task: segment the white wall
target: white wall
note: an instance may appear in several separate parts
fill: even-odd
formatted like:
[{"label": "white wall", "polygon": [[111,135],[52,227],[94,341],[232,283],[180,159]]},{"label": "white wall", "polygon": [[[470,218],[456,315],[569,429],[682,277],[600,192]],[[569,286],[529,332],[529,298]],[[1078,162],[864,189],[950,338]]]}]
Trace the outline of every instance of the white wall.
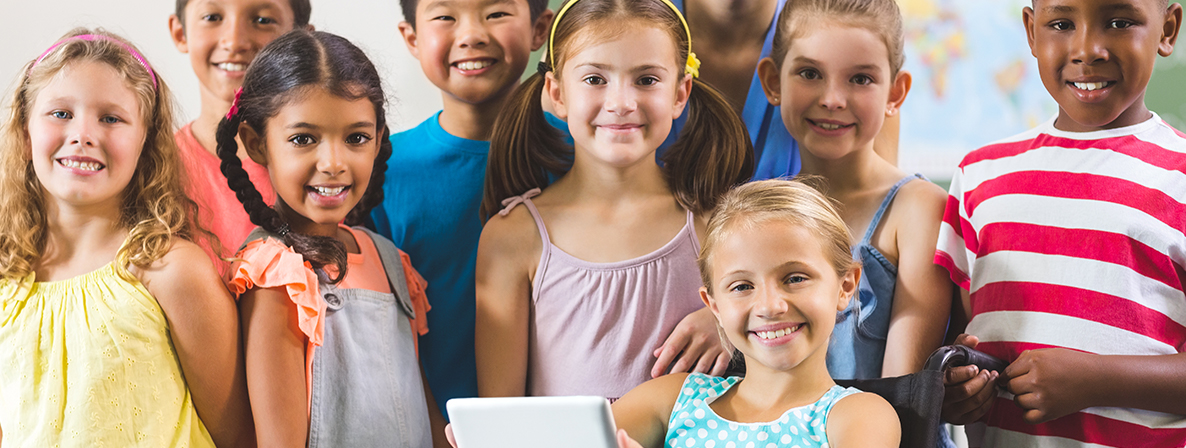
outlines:
[{"label": "white wall", "polygon": [[[169,36],[167,20],[174,7],[174,0],[0,0],[0,16],[6,19],[0,28],[0,83],[4,90],[3,105],[7,107],[12,83],[22,66],[39,55],[67,31],[76,26],[101,27],[127,38],[143,51],[148,60],[173,89],[186,122],[197,116],[200,106],[197,80],[190,67],[187,56],[176,51]],[[410,55],[398,34],[397,25],[402,19],[398,0],[312,0],[313,11],[311,21],[317,29],[341,35],[364,49],[376,65],[386,83],[385,90],[392,101],[388,109],[391,128],[396,131],[411,128],[441,108],[440,93],[423,75],[416,60]]]}]

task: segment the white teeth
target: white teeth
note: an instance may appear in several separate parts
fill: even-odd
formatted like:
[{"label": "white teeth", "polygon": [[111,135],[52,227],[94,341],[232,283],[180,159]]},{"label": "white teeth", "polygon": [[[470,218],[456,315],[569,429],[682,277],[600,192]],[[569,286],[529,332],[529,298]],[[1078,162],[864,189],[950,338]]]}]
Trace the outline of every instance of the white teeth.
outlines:
[{"label": "white teeth", "polygon": [[247,70],[247,64],[227,63],[220,63],[216,66],[223,70],[231,72],[241,72]]},{"label": "white teeth", "polygon": [[782,329],[776,331],[772,331],[754,332],[759,338],[768,340],[775,339],[779,338],[798,330],[801,325],[798,326]]},{"label": "white teeth", "polygon": [[61,159],[57,161],[62,165],[70,168],[79,169],[87,171],[98,171],[102,168],[101,164],[94,162],[85,162],[67,159]]},{"label": "white teeth", "polygon": [[818,126],[826,130],[834,130],[838,129],[842,127],[842,125],[827,123],[817,123]]},{"label": "white teeth", "polygon": [[341,193],[346,188],[345,186],[332,188],[320,187],[315,187],[314,188],[320,195],[325,196],[335,196]]},{"label": "white teeth", "polygon": [[483,60],[479,61],[464,61],[455,64],[461,70],[465,71],[476,70],[484,68],[489,66],[493,64],[493,61],[489,60]]},{"label": "white teeth", "polygon": [[1091,91],[1103,88],[1109,83],[1105,82],[1092,82],[1088,83],[1074,82],[1073,85],[1077,88],[1082,90]]}]

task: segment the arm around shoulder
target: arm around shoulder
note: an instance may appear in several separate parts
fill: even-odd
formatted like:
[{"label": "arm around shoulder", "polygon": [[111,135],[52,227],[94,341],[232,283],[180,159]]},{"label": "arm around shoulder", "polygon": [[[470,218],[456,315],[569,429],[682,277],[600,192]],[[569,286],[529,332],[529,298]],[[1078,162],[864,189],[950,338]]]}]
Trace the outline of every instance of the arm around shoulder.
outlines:
[{"label": "arm around shoulder", "polygon": [[897,414],[891,405],[882,397],[872,393],[857,393],[840,399],[832,408],[826,421],[826,431],[830,446],[837,448],[862,447],[878,447],[889,448],[898,447],[901,436],[901,427]]},{"label": "arm around shoulder", "polygon": [[210,260],[200,247],[189,241],[175,239],[172,247],[166,255],[145,269],[135,269],[143,284],[156,299],[167,319],[171,338],[198,414],[218,446],[250,446],[254,444],[254,431],[248,399],[238,316],[234,302]]},{"label": "arm around shoulder", "polygon": [[534,269],[538,262],[542,244],[532,218],[524,208],[519,208],[504,216],[496,215],[487,222],[482,232],[477,253],[475,277],[476,296],[475,315],[475,349],[479,396],[526,396],[528,361],[528,336],[530,320],[531,281]]}]

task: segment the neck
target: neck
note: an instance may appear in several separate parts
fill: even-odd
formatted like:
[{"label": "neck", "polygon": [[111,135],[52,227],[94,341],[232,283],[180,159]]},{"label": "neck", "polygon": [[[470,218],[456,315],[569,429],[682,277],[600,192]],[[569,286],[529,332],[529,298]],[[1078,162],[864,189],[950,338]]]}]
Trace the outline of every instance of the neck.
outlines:
[{"label": "neck", "polygon": [[824,393],[835,384],[828,373],[823,355],[825,353],[822,349],[788,371],[773,370],[754,359],[746,357],[747,369],[745,379],[737,387],[736,397],[756,409],[788,409],[814,402]]},{"label": "neck", "polygon": [[[756,38],[763,39],[776,12],[777,0],[685,0],[686,19],[695,36],[711,36],[708,41],[702,43],[717,47],[731,47],[739,43],[748,43]],[[699,42],[693,41],[694,48]]]},{"label": "neck", "polygon": [[874,174],[886,169],[896,169],[874,153],[871,142],[867,147],[837,159],[824,159],[816,157],[804,147],[800,152],[802,166],[801,173],[823,177],[826,180],[830,196],[836,196],[846,192],[863,190],[879,182]]},{"label": "neck", "polygon": [[490,141],[495,122],[503,105],[518,84],[517,82],[500,92],[481,102],[477,103],[466,102],[446,92],[442,92],[443,109],[440,115],[440,123],[442,128],[451,135],[471,140]]},{"label": "neck", "polygon": [[[217,97],[203,88],[201,94],[201,109],[200,114],[191,125],[191,129],[197,141],[204,149],[212,154],[216,155],[217,147],[215,136],[219,122],[225,117],[231,106],[230,102]],[[240,156],[245,154],[241,149]]]},{"label": "neck", "polygon": [[577,148],[572,169],[554,184],[562,192],[566,191],[574,197],[578,197],[583,201],[603,202],[609,204],[619,204],[635,198],[641,198],[658,194],[673,195],[661,170],[654,161],[654,153],[650,154],[634,164],[626,167],[611,167],[586,160]]},{"label": "neck", "polygon": [[[42,267],[51,266],[77,265],[76,260],[82,257],[105,262],[113,259],[126,238],[129,231],[120,223],[120,205],[107,203],[84,206],[74,206],[46,197],[46,212],[48,227],[45,251],[38,263]],[[87,267],[83,270],[90,270],[94,267]]]},{"label": "neck", "polygon": [[296,232],[305,235],[314,236],[337,237],[338,233],[338,222],[322,223],[316,222],[290,208],[283,199],[278,196],[273,206],[283,221],[289,225],[290,231]]}]

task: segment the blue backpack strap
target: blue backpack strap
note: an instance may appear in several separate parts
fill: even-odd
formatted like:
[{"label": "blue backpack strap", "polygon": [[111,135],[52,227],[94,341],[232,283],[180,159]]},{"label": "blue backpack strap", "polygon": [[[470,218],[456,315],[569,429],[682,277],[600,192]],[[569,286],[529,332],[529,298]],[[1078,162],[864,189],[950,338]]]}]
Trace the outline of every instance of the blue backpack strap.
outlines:
[{"label": "blue backpack strap", "polygon": [[372,239],[378,252],[391,289],[402,309],[411,320],[416,318],[407,284],[407,279],[399,251],[392,241],[364,227],[353,227],[364,232]]}]

